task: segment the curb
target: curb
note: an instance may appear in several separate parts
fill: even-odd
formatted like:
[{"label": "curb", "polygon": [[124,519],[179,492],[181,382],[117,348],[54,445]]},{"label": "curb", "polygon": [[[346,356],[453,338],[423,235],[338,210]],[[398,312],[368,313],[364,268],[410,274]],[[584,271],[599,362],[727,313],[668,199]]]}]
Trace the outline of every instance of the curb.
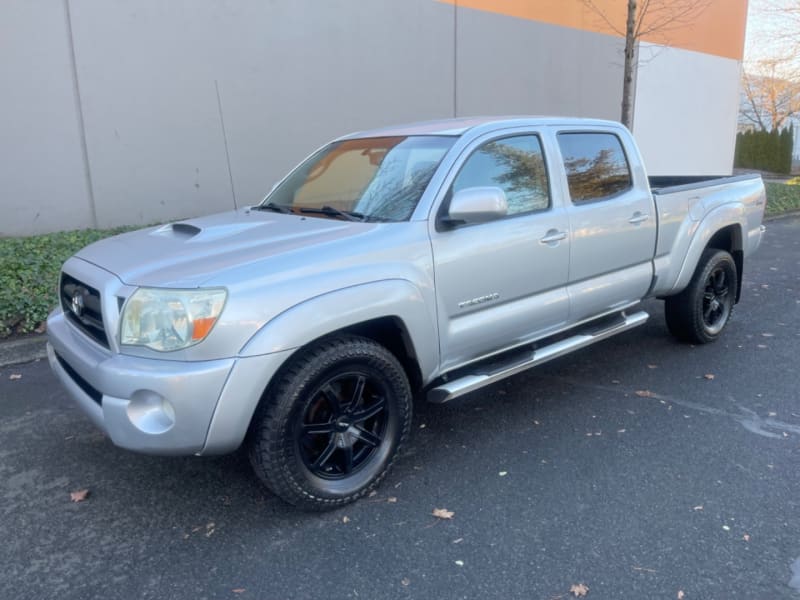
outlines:
[{"label": "curb", "polygon": [[46,357],[46,343],[47,339],[46,335],[38,335],[7,342],[0,342],[0,367],[8,366],[32,361]]},{"label": "curb", "polygon": [[762,221],[771,221],[783,218],[784,217],[789,217],[796,216],[800,215],[800,209],[794,209],[777,214],[773,215],[765,215]]}]

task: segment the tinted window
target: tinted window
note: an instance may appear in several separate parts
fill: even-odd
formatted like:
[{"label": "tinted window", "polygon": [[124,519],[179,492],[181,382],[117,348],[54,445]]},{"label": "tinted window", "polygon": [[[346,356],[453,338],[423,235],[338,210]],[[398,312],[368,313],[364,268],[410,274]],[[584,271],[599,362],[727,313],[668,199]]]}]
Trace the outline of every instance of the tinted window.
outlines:
[{"label": "tinted window", "polygon": [[453,183],[452,188],[454,192],[467,188],[487,186],[500,187],[505,192],[508,204],[508,215],[545,209],[549,207],[548,181],[541,146],[537,136],[528,135],[500,139],[489,142],[481,146],[467,159]]},{"label": "tinted window", "polygon": [[572,202],[582,202],[608,197],[631,188],[632,184],[629,166],[620,141],[615,135],[604,133],[564,133],[557,135],[565,167]]}]

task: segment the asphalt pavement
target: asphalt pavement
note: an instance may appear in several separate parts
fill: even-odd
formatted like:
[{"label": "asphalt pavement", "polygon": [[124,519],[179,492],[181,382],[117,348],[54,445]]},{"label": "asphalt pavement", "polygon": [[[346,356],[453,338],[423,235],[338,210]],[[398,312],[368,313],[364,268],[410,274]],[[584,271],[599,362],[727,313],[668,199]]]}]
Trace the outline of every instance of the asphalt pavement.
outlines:
[{"label": "asphalt pavement", "polygon": [[[118,450],[71,404],[43,361],[0,368],[0,599],[307,599],[479,598],[566,600],[587,586],[587,599],[800,599],[800,414],[798,358],[800,351],[800,216],[770,222],[762,248],[746,267],[743,297],[721,341],[695,348],[672,341],[665,327],[661,302],[645,303],[652,318],[645,326],[443,406],[418,405],[411,444],[375,496],[327,514],[304,514],[282,503],[256,482],[243,452],[216,458],[160,458]],[[436,507],[455,513],[449,521],[431,516]],[[72,502],[70,492],[89,490],[85,501]]]}]

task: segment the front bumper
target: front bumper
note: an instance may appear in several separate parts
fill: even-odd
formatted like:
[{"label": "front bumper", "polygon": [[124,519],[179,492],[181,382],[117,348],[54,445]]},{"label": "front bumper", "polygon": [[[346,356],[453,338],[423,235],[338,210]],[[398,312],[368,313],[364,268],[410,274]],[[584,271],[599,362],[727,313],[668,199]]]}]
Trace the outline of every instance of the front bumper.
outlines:
[{"label": "front bumper", "polygon": [[62,311],[58,308],[48,319],[48,357],[52,369],[70,395],[98,427],[108,434],[115,445],[136,451],[155,454],[216,454],[235,450],[243,440],[253,413],[268,383],[288,354],[283,352],[259,356],[192,362],[150,359],[117,354],[95,343],[68,323]]}]

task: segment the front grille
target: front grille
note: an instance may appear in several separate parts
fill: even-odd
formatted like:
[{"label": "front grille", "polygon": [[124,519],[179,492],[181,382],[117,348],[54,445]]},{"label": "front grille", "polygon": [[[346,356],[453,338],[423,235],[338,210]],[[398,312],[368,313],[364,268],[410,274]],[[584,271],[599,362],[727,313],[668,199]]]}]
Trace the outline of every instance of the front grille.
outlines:
[{"label": "front grille", "polygon": [[77,280],[66,273],[62,273],[60,285],[60,299],[63,310],[69,321],[101,345],[108,348],[108,341],[103,321],[100,294],[98,290]]},{"label": "front grille", "polygon": [[54,354],[58,362],[61,366],[78,386],[98,404],[102,406],[102,393],[91,385],[82,377],[57,353]]}]

